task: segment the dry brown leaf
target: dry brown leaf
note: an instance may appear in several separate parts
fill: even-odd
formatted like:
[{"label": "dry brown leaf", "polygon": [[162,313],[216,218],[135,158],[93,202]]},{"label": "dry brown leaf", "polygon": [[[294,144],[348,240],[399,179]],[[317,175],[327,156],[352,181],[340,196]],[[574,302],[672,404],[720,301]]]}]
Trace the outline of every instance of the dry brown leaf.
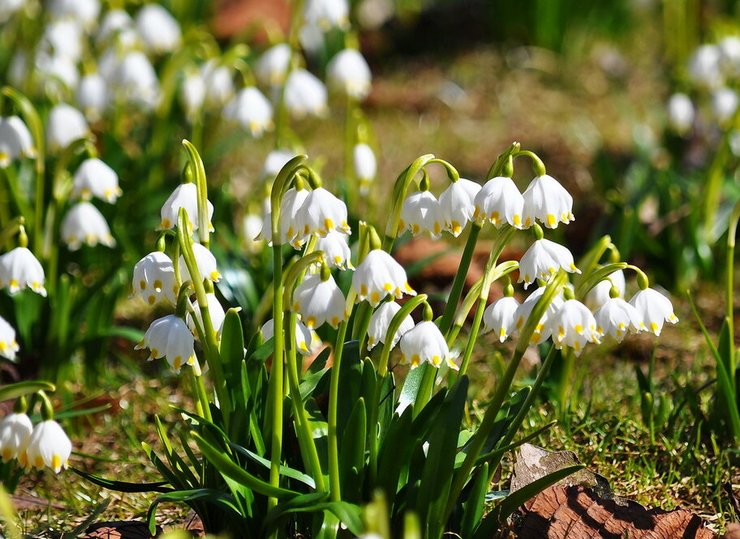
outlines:
[{"label": "dry brown leaf", "polygon": [[149,539],[153,537],[149,532],[148,526],[144,522],[134,521],[112,521],[97,523],[90,526],[82,537],[82,539]]}]

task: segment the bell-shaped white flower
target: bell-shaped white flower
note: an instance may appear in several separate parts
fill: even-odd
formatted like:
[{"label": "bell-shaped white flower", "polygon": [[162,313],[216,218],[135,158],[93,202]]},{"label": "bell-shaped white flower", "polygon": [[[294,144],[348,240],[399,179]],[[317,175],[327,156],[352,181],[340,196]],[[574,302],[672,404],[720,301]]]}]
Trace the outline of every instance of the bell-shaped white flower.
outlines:
[{"label": "bell-shaped white flower", "polygon": [[317,328],[326,322],[336,329],[341,321],[346,320],[345,303],[345,298],[332,276],[329,273],[328,278],[323,279],[320,273],[307,275],[301,284],[297,286],[293,294],[293,310],[299,314],[302,320],[309,329]]},{"label": "bell-shaped white flower", "polygon": [[0,168],[5,168],[9,166],[13,160],[21,156],[22,143],[17,129],[10,120],[11,117],[0,117]]},{"label": "bell-shaped white flower", "polygon": [[535,241],[525,253],[522,257],[520,261],[518,282],[524,282],[525,289],[538,278],[546,281],[561,268],[570,273],[582,273],[575,267],[573,256],[567,248],[552,241],[543,238]]},{"label": "bell-shaped white flower", "polygon": [[[204,246],[198,243],[193,243],[193,252],[198,271],[203,279],[208,279],[214,282],[220,281],[221,275],[217,268],[217,262],[215,256]],[[192,280],[192,278],[186,264],[182,254],[179,259],[179,264],[181,275],[183,281]]]},{"label": "bell-shaped white flower", "polygon": [[242,220],[242,239],[247,252],[252,253],[256,253],[261,251],[264,244],[261,238],[261,234],[263,227],[263,219],[259,215],[251,214],[246,214]]},{"label": "bell-shaped white flower", "polygon": [[[163,205],[160,212],[161,220],[160,229],[169,229],[175,227],[178,222],[178,216],[180,208],[185,208],[190,227],[194,230],[198,230],[198,219],[197,188],[194,183],[187,183],[178,185],[167,199]],[[208,220],[210,224],[214,209],[211,202],[207,201]]]},{"label": "bell-shaped white flower", "polygon": [[439,238],[444,225],[439,202],[431,192],[427,191],[418,191],[413,193],[404,200],[399,223],[399,230],[408,229],[414,236],[424,232],[428,232],[432,238]]},{"label": "bell-shaped white flower", "polygon": [[610,292],[613,286],[617,289],[618,297],[623,297],[626,290],[626,285],[624,273],[621,269],[609,274],[608,278],[601,281],[594,286],[587,294],[584,302],[590,310],[595,311],[607,302],[610,298]]},{"label": "bell-shaped white flower", "polygon": [[714,88],[720,86],[723,80],[723,76],[721,70],[721,50],[715,45],[704,44],[698,47],[689,59],[688,73],[691,80],[700,86],[706,88]]},{"label": "bell-shaped white flower", "polygon": [[134,24],[133,20],[125,10],[119,9],[111,9],[105,13],[100,22],[95,38],[97,44],[101,45],[110,40],[116,35],[123,31],[132,29]]},{"label": "bell-shaped white flower", "polygon": [[740,73],[740,37],[736,36],[727,36],[719,41],[718,45],[721,55],[721,66],[724,73],[729,77],[737,77]]},{"label": "bell-shaped white flower", "polygon": [[375,179],[377,172],[377,162],[375,154],[373,150],[368,144],[362,143],[357,143],[353,149],[353,162],[355,174],[359,183],[359,190],[361,194],[366,195],[369,190],[369,186]]},{"label": "bell-shaped white flower", "polygon": [[348,235],[351,231],[347,221],[347,208],[344,202],[322,187],[320,187],[309,192],[296,214],[296,222],[301,234],[305,236],[312,235],[324,236],[328,233],[335,230]]},{"label": "bell-shaped white flower", "polygon": [[54,419],[48,419],[37,424],[34,428],[25,451],[27,462],[26,466],[41,469],[45,466],[49,467],[56,473],[67,467],[72,448],[71,442],[61,426]]},{"label": "bell-shaped white flower", "polygon": [[[20,459],[25,459],[25,452],[33,430],[33,426],[31,421],[27,414],[23,413],[12,413],[5,416],[0,422],[0,452],[3,462],[7,462],[14,458]],[[23,460],[20,462],[23,467],[27,462]]]},{"label": "bell-shaped white flower", "polygon": [[132,51],[125,55],[118,64],[114,75],[115,91],[116,97],[126,103],[138,105],[148,110],[153,109],[158,103],[160,96],[160,88],[156,73],[150,61],[142,52]]},{"label": "bell-shaped white flower", "polygon": [[180,100],[187,117],[191,121],[198,116],[203,107],[207,90],[205,81],[199,70],[191,70],[185,72],[180,90]]},{"label": "bell-shaped white flower", "polygon": [[582,303],[574,299],[569,299],[558,309],[548,322],[551,327],[552,336],[556,348],[568,347],[573,349],[577,356],[581,354],[586,343],[590,342],[598,344],[600,340],[600,334],[597,328],[597,324],[591,311]]},{"label": "bell-shaped white flower", "polygon": [[644,323],[637,309],[618,296],[607,300],[594,314],[597,325],[597,331],[602,334],[609,336],[619,342],[630,332],[638,332],[644,327]]},{"label": "bell-shaped white flower", "polygon": [[462,178],[457,181],[450,183],[447,189],[441,193],[439,199],[440,213],[445,229],[451,232],[454,237],[458,237],[462,232],[467,223],[473,219],[474,209],[474,201],[477,194],[481,191],[481,187],[478,183]]},{"label": "bell-shaped white flower", "polygon": [[17,147],[16,147],[18,156],[32,158],[36,157],[36,148],[30,131],[22,119],[18,116],[13,115],[1,120],[4,124],[5,122],[9,128],[14,131],[16,137]]},{"label": "bell-shaped white flower", "polygon": [[224,118],[238,123],[254,137],[260,137],[263,133],[273,128],[273,111],[272,106],[268,99],[255,87],[248,87],[239,91],[235,97],[225,107],[223,112]]},{"label": "bell-shaped white flower", "polygon": [[222,107],[233,97],[235,92],[231,67],[224,65],[220,65],[216,60],[212,59],[204,63],[201,68],[201,75],[205,83],[205,106],[211,109],[216,109]]},{"label": "bell-shaped white flower", "polygon": [[390,295],[398,299],[402,297],[404,293],[410,295],[417,295],[408,282],[405,270],[391,255],[380,249],[376,249],[369,252],[353,274],[352,285],[358,296],[358,301],[366,300],[375,308],[386,296]]},{"label": "bell-shaped white flower", "polygon": [[89,158],[81,163],[73,177],[73,185],[72,196],[76,198],[81,198],[88,201],[93,196],[110,203],[115,203],[116,199],[122,194],[119,184],[117,173],[100,159],[96,158]]},{"label": "bell-shaped white flower", "polygon": [[[559,309],[563,305],[564,301],[561,296],[556,296],[552,301],[536,325],[531,338],[531,344],[539,344],[545,341],[551,334],[551,325],[547,322]],[[539,287],[518,306],[514,316],[514,325],[516,333],[520,332],[531,315],[534,308],[544,292],[546,287]]]},{"label": "bell-shaped white flower", "polygon": [[67,104],[62,103],[53,107],[50,111],[47,119],[46,128],[46,140],[48,148],[52,151],[58,151],[64,149],[74,141],[88,136],[91,133],[89,127],[82,113],[75,108]]},{"label": "bell-shaped white flower", "polygon": [[573,198],[558,181],[548,175],[542,175],[533,179],[523,194],[524,202],[522,219],[524,227],[528,228],[534,224],[536,219],[543,223],[547,228],[556,228],[559,222],[566,224],[575,219],[572,212]]},{"label": "bell-shaped white flower", "polygon": [[517,228],[521,228],[524,208],[524,198],[511,178],[500,176],[488,180],[474,198],[474,207],[473,218],[480,223],[487,220],[497,227],[501,227],[505,223]]},{"label": "bell-shaped white flower", "polygon": [[[226,314],[223,307],[214,293],[207,293],[206,297],[208,305],[208,309],[213,328],[220,337]],[[186,319],[187,324],[193,334],[197,337],[198,333],[196,327],[196,321],[198,326],[203,327],[202,314],[197,301],[191,302],[192,312],[188,312]]]},{"label": "bell-shaped white flower", "polygon": [[64,57],[75,63],[81,58],[83,49],[83,32],[79,23],[75,20],[68,18],[63,19],[59,18],[51,21],[45,26],[39,46],[41,52],[50,57]]},{"label": "bell-shaped white flower", "polygon": [[87,29],[94,27],[97,22],[101,7],[99,0],[54,0],[47,4],[50,13],[56,18],[70,18],[79,22]]},{"label": "bell-shaped white flower", "polygon": [[[296,324],[294,328],[294,337],[297,351],[302,355],[309,356],[313,355],[319,352],[323,346],[323,342],[315,331],[306,327],[300,320],[296,318]],[[270,319],[260,328],[265,342],[274,336],[274,320]]]},{"label": "bell-shaped white flower", "polygon": [[504,296],[499,299],[485,309],[483,316],[484,328],[484,332],[494,331],[500,342],[504,342],[507,338],[516,332],[516,322],[515,315],[520,304],[514,297]]},{"label": "bell-shaped white flower", "polygon": [[63,220],[61,226],[61,237],[70,250],[78,250],[83,243],[91,247],[100,244],[111,248],[115,246],[116,242],[111,233],[105,218],[95,206],[88,202],[82,201],[70,208]]},{"label": "bell-shaped white flower", "polygon": [[[289,242],[293,247],[298,248],[305,242],[305,234],[303,234],[303,225],[299,220],[299,213],[309,194],[308,189],[296,189],[292,187],[284,194],[280,207],[280,243],[283,244]],[[266,215],[265,225],[262,233],[268,242],[272,242],[271,232],[271,213],[267,212]]]},{"label": "bell-shaped white flower", "polygon": [[157,4],[149,4],[142,7],[136,15],[135,20],[136,29],[147,49],[156,54],[174,51],[179,45],[181,41],[181,30],[178,22],[165,8]]},{"label": "bell-shaped white flower", "polygon": [[96,121],[100,119],[108,102],[108,91],[105,79],[98,73],[91,73],[82,77],[77,88],[76,95],[77,103],[87,119],[92,122]]},{"label": "bell-shaped white flower", "polygon": [[287,74],[290,62],[291,54],[291,47],[286,43],[281,43],[271,47],[262,53],[255,66],[255,75],[260,83],[265,86],[277,86],[283,84]]},{"label": "bell-shaped white flower", "polygon": [[[19,346],[16,340],[16,333],[14,328],[4,319],[0,316],[0,356],[4,357],[12,361],[16,359],[16,354],[19,350]],[[0,449],[2,446],[0,443]]]},{"label": "bell-shaped white flower", "polygon": [[333,28],[347,29],[349,25],[349,5],[347,0],[307,0],[305,5],[304,18],[306,24],[317,26],[325,32]]},{"label": "bell-shaped white flower", "polygon": [[342,93],[358,100],[362,100],[369,94],[372,80],[371,72],[366,60],[360,52],[354,49],[344,49],[335,55],[327,66],[327,76],[330,85]]},{"label": "bell-shaped white flower", "polygon": [[177,300],[178,288],[175,278],[174,266],[172,260],[163,252],[155,251],[147,255],[137,262],[133,270],[132,286],[134,294],[140,297],[151,306],[163,298],[175,305]]},{"label": "bell-shaped white flower", "polygon": [[353,269],[351,262],[351,252],[348,243],[348,236],[338,231],[334,230],[329,232],[323,237],[319,237],[316,247],[316,249],[324,252],[325,258],[327,265],[334,268],[338,268],[342,270]]},{"label": "bell-shaped white flower", "polygon": [[726,126],[733,118],[738,106],[738,96],[734,89],[724,87],[716,90],[712,93],[711,103],[713,115],[715,119],[720,126]]},{"label": "bell-shaped white flower", "polygon": [[695,109],[692,101],[686,94],[680,93],[675,93],[669,99],[667,106],[668,125],[675,131],[680,134],[684,134],[688,132],[693,125],[695,114]]},{"label": "bell-shaped white flower", "polygon": [[187,325],[183,319],[175,315],[167,315],[154,321],[147,330],[141,343],[137,344],[135,349],[149,348],[150,352],[148,361],[164,357],[168,362],[178,373],[184,364],[192,366],[197,376],[200,374],[200,367],[194,352],[194,338]]},{"label": "bell-shaped white flower", "polygon": [[282,149],[278,149],[270,152],[265,160],[261,174],[262,178],[275,178],[284,165],[297,154],[294,151]]},{"label": "bell-shaped white flower", "polygon": [[413,369],[425,361],[438,368],[444,363],[453,370],[459,370],[451,355],[445,339],[437,326],[432,321],[422,321],[404,334],[400,339],[401,363],[409,363]]},{"label": "bell-shaped white flower", "polygon": [[[388,329],[392,319],[400,311],[401,306],[395,302],[391,301],[382,303],[375,311],[370,320],[367,332],[367,345],[368,349],[372,349],[379,343],[384,343]],[[407,315],[401,323],[398,330],[393,337],[392,341],[391,348],[395,347],[403,335],[414,327],[414,322],[411,316]]]},{"label": "bell-shaped white flower", "polygon": [[27,247],[17,247],[0,256],[0,287],[7,287],[10,293],[14,294],[25,288],[29,288],[33,291],[43,296],[46,296],[46,291],[44,287],[45,279],[45,275],[44,270],[40,263],[33,253]]},{"label": "bell-shaped white flower", "polygon": [[661,333],[664,322],[677,323],[678,319],[673,310],[671,302],[668,298],[656,290],[649,288],[638,291],[628,302],[636,309],[643,321],[642,329],[652,332],[658,337]]},{"label": "bell-shaped white flower", "polygon": [[296,69],[290,73],[285,84],[284,95],[284,102],[286,107],[292,116],[298,119],[308,116],[323,116],[327,110],[327,103],[328,97],[326,88],[322,82],[312,74],[304,69]]}]

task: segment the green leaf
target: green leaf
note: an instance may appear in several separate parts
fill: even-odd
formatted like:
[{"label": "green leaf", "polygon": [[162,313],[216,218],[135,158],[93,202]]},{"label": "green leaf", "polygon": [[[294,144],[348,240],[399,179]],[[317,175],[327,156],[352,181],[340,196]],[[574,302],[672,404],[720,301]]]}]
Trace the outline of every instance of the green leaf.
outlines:
[{"label": "green leaf", "polygon": [[342,441],[340,446],[339,467],[342,498],[348,501],[361,502],[365,461],[365,443],[367,431],[367,416],[364,398],[360,398],[355,404],[343,434]]},{"label": "green leaf", "polygon": [[483,515],[489,482],[489,468],[487,463],[479,467],[477,472],[467,499],[463,504],[463,514],[460,531],[460,537],[472,537],[474,531],[478,525]]},{"label": "green leaf", "polygon": [[201,488],[199,489],[181,490],[168,493],[158,496],[152,503],[149,508],[147,515],[147,520],[150,533],[155,536],[156,530],[155,514],[157,506],[161,503],[167,502],[186,503],[198,500],[204,500],[209,501],[230,509],[239,515],[239,509],[230,496],[221,490]]},{"label": "green leaf", "polygon": [[[310,476],[286,465],[280,465],[279,470],[280,475],[296,480],[306,485],[312,489],[316,489],[314,479]],[[234,444],[229,444],[232,449],[259,464],[269,471],[271,468],[271,463],[269,459],[264,458],[249,450],[241,446]]]},{"label": "green leaf", "polygon": [[150,483],[136,483],[112,480],[71,467],[70,470],[85,479],[97,485],[110,490],[128,493],[156,492],[165,493],[170,492],[174,489],[166,486],[170,483],[165,481]]},{"label": "green leaf", "polygon": [[297,496],[289,501],[280,504],[268,512],[265,518],[266,537],[275,530],[280,520],[289,514],[298,513],[310,513],[322,511],[328,511],[338,518],[354,535],[361,535],[364,530],[362,522],[360,506],[341,501],[328,502],[329,493],[311,493]]},{"label": "green leaf", "polygon": [[402,413],[407,406],[414,404],[422,382],[423,374],[423,369],[419,368],[410,370],[405,380],[399,397],[397,411],[398,413]]},{"label": "green leaf", "polygon": [[18,398],[19,397],[39,392],[39,391],[54,392],[56,389],[54,385],[48,382],[42,381],[24,381],[10,384],[0,387],[0,402]]}]

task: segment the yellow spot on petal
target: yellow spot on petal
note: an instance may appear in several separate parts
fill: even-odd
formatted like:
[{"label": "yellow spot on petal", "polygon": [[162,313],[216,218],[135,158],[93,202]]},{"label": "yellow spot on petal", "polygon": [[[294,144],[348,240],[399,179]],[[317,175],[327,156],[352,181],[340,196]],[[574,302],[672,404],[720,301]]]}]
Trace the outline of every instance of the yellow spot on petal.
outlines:
[{"label": "yellow spot on petal", "polygon": [[413,224],[411,228],[412,228],[413,235],[414,234],[419,234],[420,230],[420,228],[418,224]]},{"label": "yellow spot on petal", "polygon": [[217,270],[216,272],[215,270],[211,272],[209,276],[212,281],[218,281],[221,279],[221,275]]},{"label": "yellow spot on petal", "polygon": [[28,457],[26,451],[23,451],[18,457],[19,464],[23,467],[27,467],[28,461]]},{"label": "yellow spot on petal", "polygon": [[339,318],[335,316],[331,318],[331,325],[336,328],[338,326],[339,322]]},{"label": "yellow spot on petal", "polygon": [[153,295],[149,295],[147,299],[148,304],[153,306],[156,301],[156,297]]},{"label": "yellow spot on petal", "polygon": [[547,214],[546,218],[547,226],[549,227],[553,227],[555,226],[557,222],[557,218],[553,215],[551,214]]},{"label": "yellow spot on petal", "polygon": [[521,217],[519,214],[515,214],[513,217],[513,222],[514,226],[520,226],[521,224]]},{"label": "yellow spot on petal", "polygon": [[181,356],[176,356],[173,360],[173,366],[175,370],[179,370],[181,368],[182,364],[182,360]]},{"label": "yellow spot on petal", "polygon": [[561,339],[563,339],[565,335],[565,331],[563,326],[559,326],[558,331],[558,337]]},{"label": "yellow spot on petal", "polygon": [[309,316],[306,320],[306,326],[310,329],[314,328],[314,325],[315,327],[317,321],[315,317],[311,316]]},{"label": "yellow spot on petal", "polygon": [[335,226],[333,220],[330,218],[326,218],[324,222],[327,231],[332,230],[333,230]]},{"label": "yellow spot on petal", "polygon": [[437,222],[435,222],[433,228],[435,234],[438,235],[441,233],[441,227],[439,223]]},{"label": "yellow spot on petal", "polygon": [[579,324],[576,324],[574,328],[577,334],[579,334],[579,335],[583,333],[583,326]]},{"label": "yellow spot on petal", "polygon": [[462,227],[460,223],[456,221],[453,220],[451,224],[451,229],[454,235],[458,235],[462,232]]},{"label": "yellow spot on petal", "polygon": [[441,359],[440,356],[436,355],[435,355],[431,357],[431,362],[435,367],[439,367],[441,363]]},{"label": "yellow spot on petal", "polygon": [[36,468],[43,468],[44,464],[43,458],[39,455],[35,456],[34,465]]},{"label": "yellow spot on petal", "polygon": [[378,292],[374,291],[375,292],[372,292],[370,296],[371,302],[373,304],[377,304],[380,300],[380,295]]},{"label": "yellow spot on petal", "polygon": [[526,228],[527,227],[530,227],[532,223],[532,221],[530,217],[527,217],[524,224]]},{"label": "yellow spot on petal", "polygon": [[506,329],[502,327],[499,332],[499,337],[502,342],[506,339],[507,334]]},{"label": "yellow spot on petal", "polygon": [[657,333],[659,330],[658,324],[654,322],[651,322],[650,324],[650,328],[652,332]]},{"label": "yellow spot on petal", "polygon": [[394,288],[392,284],[387,282],[383,285],[383,289],[387,292],[391,292],[393,289]]},{"label": "yellow spot on petal", "polygon": [[10,449],[6,447],[7,448],[3,448],[2,453],[2,457],[3,461],[7,461],[11,459],[13,455]]},{"label": "yellow spot on petal", "polygon": [[338,265],[342,263],[342,257],[338,255],[336,257],[335,255],[333,259],[335,264]]},{"label": "yellow spot on petal", "polygon": [[145,280],[141,279],[139,283],[139,286],[141,290],[145,290],[146,288],[146,284]]},{"label": "yellow spot on petal", "polygon": [[303,352],[308,352],[308,348],[306,342],[304,341],[300,341],[298,344],[298,348]]},{"label": "yellow spot on petal", "polygon": [[53,454],[51,462],[51,466],[50,466],[53,470],[57,472],[61,469],[62,465],[62,463],[61,456],[57,454]]},{"label": "yellow spot on petal", "polygon": [[[161,280],[158,279],[153,282],[153,287],[156,291],[160,292],[163,286],[163,284]],[[143,285],[142,288],[143,289],[144,289]]]},{"label": "yellow spot on petal", "polygon": [[360,287],[360,295],[363,296],[363,297],[368,295],[368,288],[366,284],[362,284]]},{"label": "yellow spot on petal", "polygon": [[416,367],[420,364],[421,360],[419,354],[413,354],[411,358],[411,365],[412,367]]},{"label": "yellow spot on petal", "polygon": [[578,341],[576,341],[573,346],[573,347],[576,352],[580,352],[581,348],[581,343]]},{"label": "yellow spot on petal", "polygon": [[490,217],[490,221],[494,224],[498,224],[500,220],[500,213],[495,211],[491,213]]},{"label": "yellow spot on petal", "polygon": [[165,218],[161,220],[160,228],[164,228],[167,229],[172,227],[172,224],[169,219]]}]

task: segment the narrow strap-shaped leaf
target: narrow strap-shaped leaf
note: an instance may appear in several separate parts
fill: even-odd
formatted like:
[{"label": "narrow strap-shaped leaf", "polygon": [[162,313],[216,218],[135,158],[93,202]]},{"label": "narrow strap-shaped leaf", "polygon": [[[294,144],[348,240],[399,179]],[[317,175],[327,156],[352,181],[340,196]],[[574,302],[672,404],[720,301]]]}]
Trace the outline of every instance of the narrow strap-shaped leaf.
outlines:
[{"label": "narrow strap-shaped leaf", "polygon": [[361,501],[365,463],[365,447],[367,424],[367,415],[365,403],[365,399],[361,397],[355,404],[342,437],[339,465],[342,497],[348,501],[357,502]]},{"label": "narrow strap-shaped leaf", "polygon": [[[315,483],[312,477],[286,465],[281,465],[279,469],[281,475],[298,481],[303,483],[312,489],[315,489]],[[230,444],[230,448],[263,466],[267,470],[269,470],[271,465],[270,460],[262,457],[251,451],[241,446],[234,444]]]},{"label": "narrow strap-shaped leaf", "polygon": [[475,529],[482,518],[485,506],[485,500],[489,482],[489,468],[487,462],[479,467],[467,500],[464,503],[464,508],[460,532],[461,537],[471,537]]},{"label": "narrow strap-shaped leaf", "polygon": [[156,524],[155,520],[156,508],[160,503],[167,502],[186,503],[198,500],[204,500],[213,502],[239,513],[239,509],[235,504],[231,496],[219,490],[200,488],[202,489],[179,490],[160,495],[153,501],[149,508],[147,515],[147,521],[150,533],[155,536],[156,530]]},{"label": "narrow strap-shaped leaf", "polygon": [[137,483],[112,480],[71,467],[72,471],[83,478],[97,485],[107,489],[119,492],[133,493],[150,492],[158,492],[162,493],[171,492],[173,489],[167,486],[169,483],[165,481],[150,483]]},{"label": "narrow strap-shaped leaf", "polygon": [[155,416],[156,429],[165,449],[165,455],[171,467],[180,475],[183,480],[187,481],[190,486],[194,487],[200,484],[197,476],[185,462],[183,458],[174,449],[165,429],[158,416]]},{"label": "narrow strap-shaped leaf", "polygon": [[42,381],[24,381],[10,384],[0,387],[0,402],[13,399],[40,391],[54,392],[56,389],[54,385],[48,382]]},{"label": "narrow strap-shaped leaf", "polygon": [[363,527],[360,507],[347,502],[334,502],[328,501],[328,493],[311,493],[298,496],[277,506],[266,515],[264,524],[268,535],[282,518],[289,514],[298,513],[310,513],[322,511],[327,511],[331,513],[355,535],[362,535]]}]

